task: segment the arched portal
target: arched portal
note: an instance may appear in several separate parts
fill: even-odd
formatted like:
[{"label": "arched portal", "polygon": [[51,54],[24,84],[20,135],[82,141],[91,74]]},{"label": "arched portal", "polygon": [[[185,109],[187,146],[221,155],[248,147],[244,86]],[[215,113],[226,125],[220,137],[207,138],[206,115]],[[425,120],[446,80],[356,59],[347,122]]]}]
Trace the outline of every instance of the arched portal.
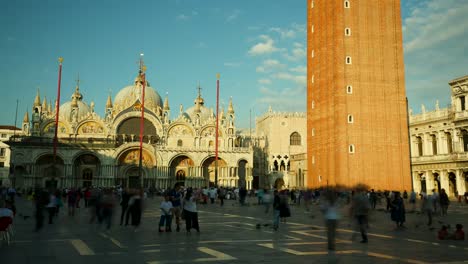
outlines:
[{"label": "arched portal", "polygon": [[431,186],[431,190],[428,191],[431,191],[433,189],[435,189],[439,194],[441,190],[441,188],[440,175],[436,172],[437,173],[433,173],[434,181],[434,186]]},{"label": "arched portal", "polygon": [[13,182],[13,186],[16,188],[25,186],[24,185],[24,176],[27,172],[24,166],[16,166],[13,171],[13,177],[14,175]]},{"label": "arched portal", "polygon": [[[140,129],[140,121],[141,123],[140,117],[131,117],[121,122],[117,128],[117,142],[121,144],[123,143],[139,141]],[[155,144],[158,140],[157,130],[152,122],[144,118],[144,129],[143,142],[151,144]]]},{"label": "arched portal", "polygon": [[54,162],[54,156],[51,154],[45,154],[37,159],[35,165],[37,174],[40,176],[41,180],[40,182],[35,182],[35,185],[43,186],[49,189],[54,189],[59,187],[60,178],[64,176],[64,162],[61,157],[58,156],[57,155]]},{"label": "arched portal", "polygon": [[453,195],[457,196],[458,194],[457,186],[456,177],[455,173],[451,172],[448,175],[449,182],[448,195]]},{"label": "arched portal", "polygon": [[74,179],[76,180],[75,187],[89,187],[93,185],[93,179],[95,180],[100,173],[100,159],[93,154],[86,153],[88,154],[82,154],[76,157],[74,161],[73,169]]},{"label": "arched portal", "polygon": [[[204,161],[202,165],[203,169],[203,176],[206,182],[206,185],[212,187],[210,186],[215,186],[215,176],[216,164],[215,157],[210,157]],[[220,169],[221,167],[225,167],[227,166],[226,162],[222,159],[218,157],[218,183],[219,185],[220,174],[219,176]]]},{"label": "arched portal", "polygon": [[426,176],[424,176],[424,174],[419,174],[420,184],[421,184],[421,188],[420,192],[428,193],[427,192],[426,180]]},{"label": "arched portal", "polygon": [[149,170],[156,166],[156,162],[148,150],[143,149],[141,158],[142,162],[141,172],[139,165],[140,156],[140,152],[138,148],[134,148],[132,149],[128,149],[121,153],[121,154],[118,158],[118,162],[119,170],[118,177],[116,180],[116,184],[133,188],[138,188],[144,186],[154,186],[154,179],[150,179],[144,175],[149,175]]},{"label": "arched portal", "polygon": [[184,186],[186,185],[185,182],[187,176],[191,176],[189,174],[194,166],[194,161],[190,158],[188,156],[182,155],[173,159],[171,163],[170,164],[170,175],[171,185],[172,187],[175,183],[179,183]]},{"label": "arched portal", "polygon": [[248,188],[246,180],[247,168],[246,170],[247,164],[248,162],[245,160],[240,160],[238,163],[238,169],[239,183],[238,181],[239,187],[243,187]]}]

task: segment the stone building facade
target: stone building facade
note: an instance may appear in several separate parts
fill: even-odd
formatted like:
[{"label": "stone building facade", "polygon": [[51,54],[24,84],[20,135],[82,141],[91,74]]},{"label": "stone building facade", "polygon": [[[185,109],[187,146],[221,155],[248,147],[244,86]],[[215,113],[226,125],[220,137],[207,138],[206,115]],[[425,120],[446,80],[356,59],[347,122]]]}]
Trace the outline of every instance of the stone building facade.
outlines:
[{"label": "stone building facade", "polygon": [[0,125],[0,186],[5,185],[10,185],[9,177],[10,173],[10,169],[11,151],[10,146],[5,143],[13,136],[22,134],[22,130],[14,126]]},{"label": "stone building facade", "polygon": [[254,153],[254,175],[259,188],[270,187],[275,186],[275,182],[280,181],[288,188],[305,186],[306,182],[306,171],[297,164],[292,167],[292,156],[306,152],[306,141],[307,137],[306,124],[306,113],[274,112],[270,107],[269,111],[260,117],[256,119],[256,127],[255,138],[253,139]]},{"label": "stone building facade", "polygon": [[428,111],[423,104],[420,114],[413,114],[410,109],[410,125],[411,149],[412,171],[413,187],[416,192],[427,192],[431,193],[433,189],[440,191],[443,187],[451,197],[457,194],[462,195],[468,190],[468,76],[464,76],[453,80],[449,82],[451,93],[451,106],[444,108],[440,108],[437,101],[434,110]]},{"label": "stone building facade", "polygon": [[166,188],[179,181],[187,186],[200,187],[214,184],[216,166],[218,170],[218,186],[244,186],[251,188],[252,178],[253,151],[249,146],[236,144],[236,118],[232,98],[226,111],[222,108],[219,118],[219,158],[217,167],[215,160],[216,122],[215,110],[206,107],[199,88],[194,105],[185,110],[182,104],[172,119],[168,96],[163,101],[157,91],[146,81],[144,108],[144,129],[142,159],[142,171],[139,170],[139,139],[143,81],[142,75],[138,74],[134,82],[119,91],[113,101],[109,94],[105,108],[105,116],[101,117],[94,110],[95,104],[85,102],[78,83],[69,101],[61,104],[59,111],[57,155],[55,161],[53,153],[53,141],[55,129],[55,107],[44,98],[42,102],[38,91],[32,107],[32,114],[25,113],[22,130],[25,135],[13,138],[8,143],[12,149],[12,165],[14,169],[13,185],[20,187],[47,186],[67,187],[98,186],[153,186]]},{"label": "stone building facade", "polygon": [[307,41],[307,105],[308,137],[307,146],[309,184],[313,187],[338,184],[348,186],[364,184],[376,189],[386,189],[401,190],[411,188],[410,160],[407,125],[408,119],[405,90],[400,0],[373,1],[337,0],[308,0]]}]

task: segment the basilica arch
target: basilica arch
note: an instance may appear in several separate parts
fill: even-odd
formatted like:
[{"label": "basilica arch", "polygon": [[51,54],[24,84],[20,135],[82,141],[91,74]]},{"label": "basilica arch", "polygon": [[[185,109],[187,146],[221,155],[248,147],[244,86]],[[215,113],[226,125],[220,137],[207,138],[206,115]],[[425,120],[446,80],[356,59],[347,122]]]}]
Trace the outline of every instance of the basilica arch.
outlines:
[{"label": "basilica arch", "polygon": [[[215,174],[216,162],[215,157],[211,156],[206,159],[202,162],[202,174],[207,186],[214,186],[215,184]],[[218,157],[218,184],[222,186],[220,179],[220,175],[219,171],[223,168],[227,168],[227,163],[222,159]]]},{"label": "basilica arch", "polygon": [[75,181],[75,186],[88,187],[95,185],[93,182],[96,182],[96,178],[100,176],[100,172],[101,162],[99,158],[93,153],[89,152],[82,152],[75,156],[73,160],[73,178]]},{"label": "basilica arch", "polygon": [[238,185],[240,187],[248,187],[247,184],[247,164],[248,164],[247,160],[244,159],[240,159],[242,160],[238,161],[238,178],[239,176]]},{"label": "basilica arch", "polygon": [[169,165],[170,167],[169,172],[170,186],[172,186],[176,183],[179,183],[185,186],[187,186],[186,181],[188,177],[192,177],[193,170],[195,165],[193,159],[186,155],[182,154],[175,157],[170,161]]},{"label": "basilica arch", "polygon": [[143,148],[142,155],[142,164],[141,179],[139,176],[140,174],[139,165],[140,151],[136,146],[132,148],[128,148],[124,150],[118,154],[116,159],[117,163],[118,171],[116,178],[116,184],[121,185],[127,187],[133,188],[155,184],[150,180],[155,180],[150,177],[152,169],[156,166],[156,160],[149,150]]},{"label": "basilica arch", "polygon": [[64,160],[57,154],[54,162],[54,155],[49,153],[43,154],[38,157],[35,162],[35,166],[36,176],[38,176],[38,180],[37,178],[35,184],[44,187],[53,189],[59,187],[61,179],[65,176],[64,173]]}]

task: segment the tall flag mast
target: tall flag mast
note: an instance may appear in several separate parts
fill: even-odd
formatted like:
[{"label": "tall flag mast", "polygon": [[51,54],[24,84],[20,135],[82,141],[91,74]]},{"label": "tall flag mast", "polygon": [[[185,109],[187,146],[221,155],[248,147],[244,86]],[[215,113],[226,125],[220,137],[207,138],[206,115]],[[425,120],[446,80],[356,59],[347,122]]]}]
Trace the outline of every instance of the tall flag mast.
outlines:
[{"label": "tall flag mast", "polygon": [[217,77],[216,97],[216,130],[215,134],[216,136],[215,149],[215,187],[218,187],[218,149],[219,125],[219,83],[220,75],[218,72]]},{"label": "tall flag mast", "polygon": [[141,109],[140,130],[140,135],[139,156],[139,178],[142,183],[142,172],[143,146],[144,124],[144,105],[145,99],[146,77],[145,75],[146,67],[144,64],[143,59],[144,53],[140,54],[140,69],[139,71],[140,79],[142,82],[141,105]]},{"label": "tall flag mast", "polygon": [[57,147],[58,139],[57,135],[58,133],[59,111],[60,102],[61,82],[62,66],[63,58],[61,57],[60,56],[58,60],[59,62],[59,68],[58,81],[57,100],[56,108],[55,127],[54,137],[53,148],[53,152],[54,166],[56,162]]}]

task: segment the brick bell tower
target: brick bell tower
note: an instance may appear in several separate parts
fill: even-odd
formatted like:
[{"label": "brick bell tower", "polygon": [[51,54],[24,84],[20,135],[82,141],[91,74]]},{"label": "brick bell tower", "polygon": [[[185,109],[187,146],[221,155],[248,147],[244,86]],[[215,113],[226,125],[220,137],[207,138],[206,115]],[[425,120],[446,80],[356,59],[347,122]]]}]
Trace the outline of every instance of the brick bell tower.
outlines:
[{"label": "brick bell tower", "polygon": [[307,117],[308,137],[307,141],[308,169],[308,186],[314,187],[338,184],[348,186],[359,184],[365,184],[377,190],[411,190],[410,156],[409,150],[406,93],[405,93],[400,0],[308,0],[307,73]]}]

